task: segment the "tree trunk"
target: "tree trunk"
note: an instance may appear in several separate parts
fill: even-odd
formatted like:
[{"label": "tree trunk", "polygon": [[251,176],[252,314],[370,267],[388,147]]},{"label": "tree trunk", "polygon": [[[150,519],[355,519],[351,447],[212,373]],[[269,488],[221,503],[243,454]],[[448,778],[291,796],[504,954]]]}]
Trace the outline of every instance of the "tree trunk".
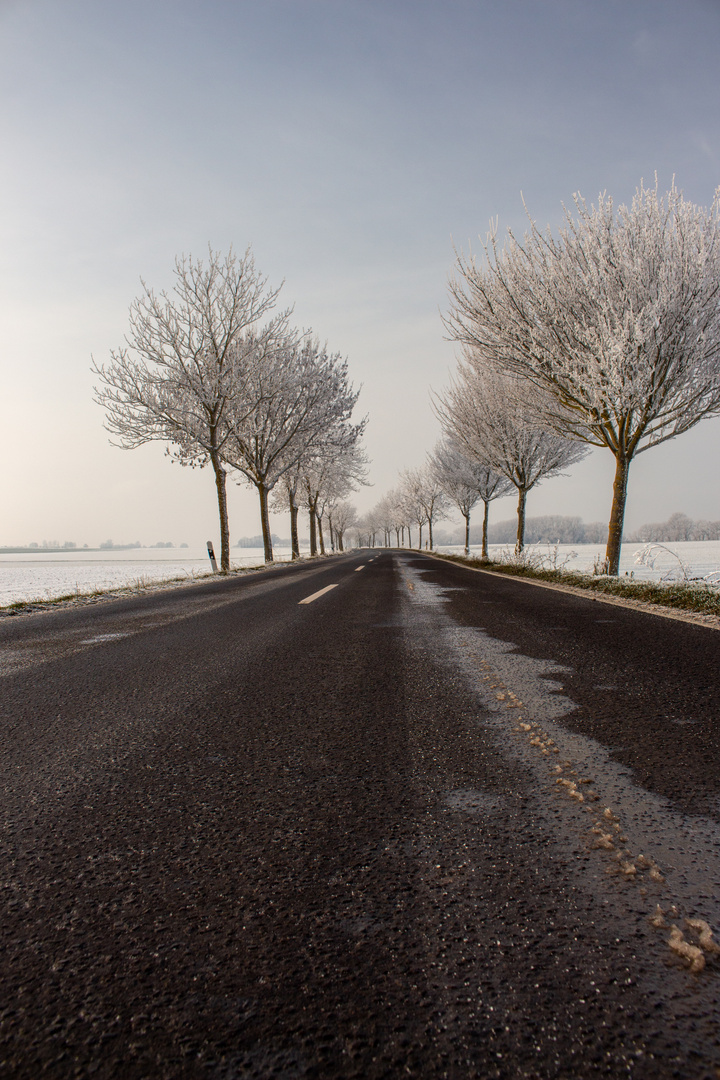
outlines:
[{"label": "tree trunk", "polygon": [[429,540],[429,550],[433,551],[433,541],[432,522],[432,518],[429,518],[428,522]]},{"label": "tree trunk", "polygon": [[517,537],[515,551],[518,556],[523,551],[524,545],[525,522],[527,490],[518,488],[518,500],[517,515],[518,519],[517,532]]},{"label": "tree trunk", "polygon": [[317,520],[318,537],[319,541],[320,552],[322,555],[326,554],[324,542],[322,520],[320,516],[316,514]]},{"label": "tree trunk", "polygon": [[616,469],[613,490],[613,496],[606,551],[606,572],[610,575],[617,576],[619,572],[619,567],[626,500],[630,461],[624,456],[617,455],[616,460]]},{"label": "tree trunk", "polygon": [[484,510],[482,532],[482,559],[488,560],[488,531],[489,509],[490,500],[484,500]]},{"label": "tree trunk", "polygon": [[315,510],[313,502],[309,501],[309,516],[310,538],[310,556],[317,556],[317,545],[316,522]]},{"label": "tree trunk", "polygon": [[336,529],[336,537],[338,549],[339,552],[343,552],[344,550],[343,536],[344,534]]},{"label": "tree trunk", "polygon": [[464,515],[465,519],[465,548],[464,552],[466,558],[469,557],[470,535],[470,512]]},{"label": "tree trunk", "polygon": [[292,560],[300,558],[299,546],[298,527],[298,507],[295,500],[295,493],[289,495],[289,501],[291,532]]},{"label": "tree trunk", "polygon": [[410,548],[412,547],[412,543],[411,530],[410,526],[407,526],[408,536],[408,547]]},{"label": "tree trunk", "polygon": [[422,550],[422,523],[421,525],[420,523],[419,528],[418,550]]},{"label": "tree trunk", "polygon": [[226,474],[219,456],[216,451],[211,451],[210,457],[215,476],[219,514],[221,538],[221,574],[228,574],[230,567],[229,548],[229,529],[226,488]]},{"label": "tree trunk", "polygon": [[262,483],[257,483],[257,487],[259,495],[262,533],[264,549],[264,558],[266,563],[273,563],[273,557],[272,540],[270,528],[268,504],[268,488]]}]

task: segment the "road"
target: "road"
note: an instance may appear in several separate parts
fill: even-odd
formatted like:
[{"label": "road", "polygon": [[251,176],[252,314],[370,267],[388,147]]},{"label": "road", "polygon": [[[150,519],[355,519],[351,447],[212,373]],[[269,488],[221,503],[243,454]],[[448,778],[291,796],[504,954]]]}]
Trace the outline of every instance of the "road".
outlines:
[{"label": "road", "polygon": [[0,619],[2,827],[0,1077],[194,1078],[415,1077],[417,1078],[720,1077],[720,961],[697,919],[720,931],[720,633],[707,628],[458,566],[410,552],[362,551],[322,561],[82,608]]}]

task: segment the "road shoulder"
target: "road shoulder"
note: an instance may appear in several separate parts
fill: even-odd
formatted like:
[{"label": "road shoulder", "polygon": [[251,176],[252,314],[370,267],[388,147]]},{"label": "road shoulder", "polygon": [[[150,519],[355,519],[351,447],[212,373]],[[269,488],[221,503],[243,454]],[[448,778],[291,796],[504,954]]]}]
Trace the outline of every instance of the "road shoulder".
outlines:
[{"label": "road shoulder", "polygon": [[459,566],[474,573],[485,574],[506,580],[511,580],[538,587],[568,593],[591,600],[611,605],[625,607],[664,618],[668,618],[705,627],[716,631],[720,630],[720,620],[717,616],[668,607],[636,599],[594,593],[588,589],[558,582],[549,582],[521,576],[510,575],[476,567],[466,566],[453,560],[447,560],[438,555],[427,552],[416,553],[439,562]]}]

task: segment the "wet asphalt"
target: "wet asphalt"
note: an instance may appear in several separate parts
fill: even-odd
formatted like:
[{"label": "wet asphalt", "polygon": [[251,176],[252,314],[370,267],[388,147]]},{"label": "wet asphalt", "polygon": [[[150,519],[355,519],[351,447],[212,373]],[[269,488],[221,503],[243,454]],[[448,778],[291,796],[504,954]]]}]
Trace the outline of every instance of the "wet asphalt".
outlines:
[{"label": "wet asphalt", "polygon": [[[448,564],[410,552],[367,552],[121,601],[0,620],[1,813],[0,950],[0,1075],[11,1077],[185,1078],[426,1077],[540,1078],[720,1076],[720,957],[696,920],[720,932],[720,634],[713,630]],[[299,602],[334,584],[309,605]]]}]

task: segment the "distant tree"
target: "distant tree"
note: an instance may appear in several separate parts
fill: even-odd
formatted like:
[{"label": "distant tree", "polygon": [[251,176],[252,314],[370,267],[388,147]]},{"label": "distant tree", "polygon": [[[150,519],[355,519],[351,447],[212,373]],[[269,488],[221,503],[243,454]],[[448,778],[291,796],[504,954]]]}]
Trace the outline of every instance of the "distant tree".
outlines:
[{"label": "distant tree", "polygon": [[694,521],[684,514],[675,512],[666,522],[644,524],[627,537],[628,541],[645,543],[654,542],[658,543],[715,540],[720,539],[720,522],[713,522],[705,520]]},{"label": "distant tree", "polygon": [[720,539],[720,522],[714,522],[702,519],[694,522],[692,539],[696,541],[716,540]]},{"label": "distant tree", "polygon": [[401,492],[398,488],[393,488],[386,495],[390,509],[392,528],[395,533],[397,547],[405,546],[405,530],[407,529],[409,535],[409,526],[403,504]]},{"label": "distant tree", "polygon": [[374,547],[377,530],[377,525],[372,509],[360,517],[355,524],[354,529],[356,540],[356,546],[360,546]]},{"label": "distant tree", "polygon": [[449,500],[458,508],[465,521],[465,555],[469,556],[470,538],[470,520],[472,509],[482,499],[484,507],[482,538],[482,557],[488,559],[487,534],[490,501],[509,493],[513,486],[510,480],[476,458],[469,456],[456,440],[447,437],[436,446],[430,457],[430,465]]},{"label": "distant tree", "polygon": [[600,522],[583,523],[583,538],[581,542],[591,544],[600,544],[607,538],[607,526]]},{"label": "distant tree", "polygon": [[260,337],[248,381],[251,399],[255,402],[254,408],[247,412],[241,400],[238,414],[232,402],[227,411],[229,434],[223,449],[223,458],[257,489],[259,495],[265,559],[269,563],[273,559],[268,500],[269,494],[286,473],[293,475],[303,462],[322,448],[329,433],[340,430],[349,420],[359,395],[349,382],[347,362],[307,334],[299,339],[295,333],[286,333],[268,342]]},{"label": "distant tree", "polygon": [[470,456],[485,462],[514,485],[518,494],[516,550],[520,554],[524,545],[525,522],[527,494],[540,480],[560,474],[562,470],[586,456],[587,447],[542,427],[537,418],[536,405],[530,405],[524,393],[524,387],[518,379],[483,370],[466,361],[459,364],[456,378],[447,391],[436,398],[436,410],[445,430]]},{"label": "distant tree", "polygon": [[405,544],[405,530],[408,530],[408,542],[411,547],[410,521],[402,487],[400,486],[387,492],[383,500],[389,528],[395,532],[397,547]]},{"label": "distant tree", "polygon": [[448,501],[441,483],[430,462],[422,467],[404,470],[401,474],[402,501],[407,515],[419,526],[418,548],[422,548],[422,527],[428,524],[428,545],[432,551],[434,543],[433,524],[447,516]]},{"label": "distant tree", "polygon": [[486,265],[479,266],[473,258],[457,257],[457,276],[451,284],[451,308],[447,323],[452,337],[465,347],[467,362],[480,372],[498,369],[527,379],[542,392],[546,423],[569,437],[611,449],[616,465],[606,556],[608,573],[618,572],[630,464],[636,455],[691,428],[703,418],[720,412],[720,188],[709,211],[687,202],[674,186],[661,198],[656,180],[653,190],[640,185],[631,205],[614,209],[612,199],[601,194],[596,207],[575,196],[576,219],[568,211],[557,239],[532,223],[521,244],[509,232],[504,249],[499,251],[494,231],[485,244]]},{"label": "distant tree", "polygon": [[686,515],[682,513],[675,513],[668,519],[666,534],[669,541],[690,541],[693,537],[694,522]]},{"label": "distant tree", "polygon": [[[111,352],[111,364],[92,366],[101,383],[95,390],[95,400],[106,409],[106,428],[119,439],[118,445],[129,450],[156,439],[174,445],[171,456],[185,465],[202,466],[210,462],[215,476],[221,535],[221,572],[228,573],[230,552],[224,453],[229,431],[226,420],[230,403],[237,415],[243,408],[251,412],[256,403],[247,393],[258,342],[277,334],[287,323],[288,312],[275,317],[262,331],[256,329],[260,319],[274,306],[279,290],[268,290],[248,248],[241,258],[231,251],[224,257],[210,248],[207,263],[183,256],[175,262],[175,284],[171,293],[156,293],[142,281],[143,293],[130,307],[130,326],[125,346]],[[256,328],[248,348],[245,343],[249,328]]]},{"label": "distant tree", "polygon": [[344,538],[347,531],[354,526],[357,520],[357,509],[346,500],[339,500],[328,507],[328,514],[331,530],[331,535],[334,544],[341,553],[344,549]]},{"label": "distant tree", "polygon": [[[423,497],[423,477],[420,469],[406,469],[400,473],[400,486],[403,514],[408,522],[408,527],[410,531],[410,522],[418,526],[418,550],[422,550],[422,530],[427,521],[426,501]],[[413,542],[410,538],[410,547]]]},{"label": "distant tree", "polygon": [[295,467],[284,474],[281,484],[274,489],[272,504],[273,510],[280,512],[289,508],[291,528],[291,556],[292,560],[300,558],[298,523],[299,506],[298,498],[301,482],[301,463],[298,463]]},{"label": "distant tree", "polygon": [[300,473],[309,518],[311,555],[324,554],[325,548],[322,521],[327,503],[343,497],[366,483],[367,458],[360,442],[366,423],[364,419],[357,424],[339,423],[327,431],[322,441],[302,463]]}]

